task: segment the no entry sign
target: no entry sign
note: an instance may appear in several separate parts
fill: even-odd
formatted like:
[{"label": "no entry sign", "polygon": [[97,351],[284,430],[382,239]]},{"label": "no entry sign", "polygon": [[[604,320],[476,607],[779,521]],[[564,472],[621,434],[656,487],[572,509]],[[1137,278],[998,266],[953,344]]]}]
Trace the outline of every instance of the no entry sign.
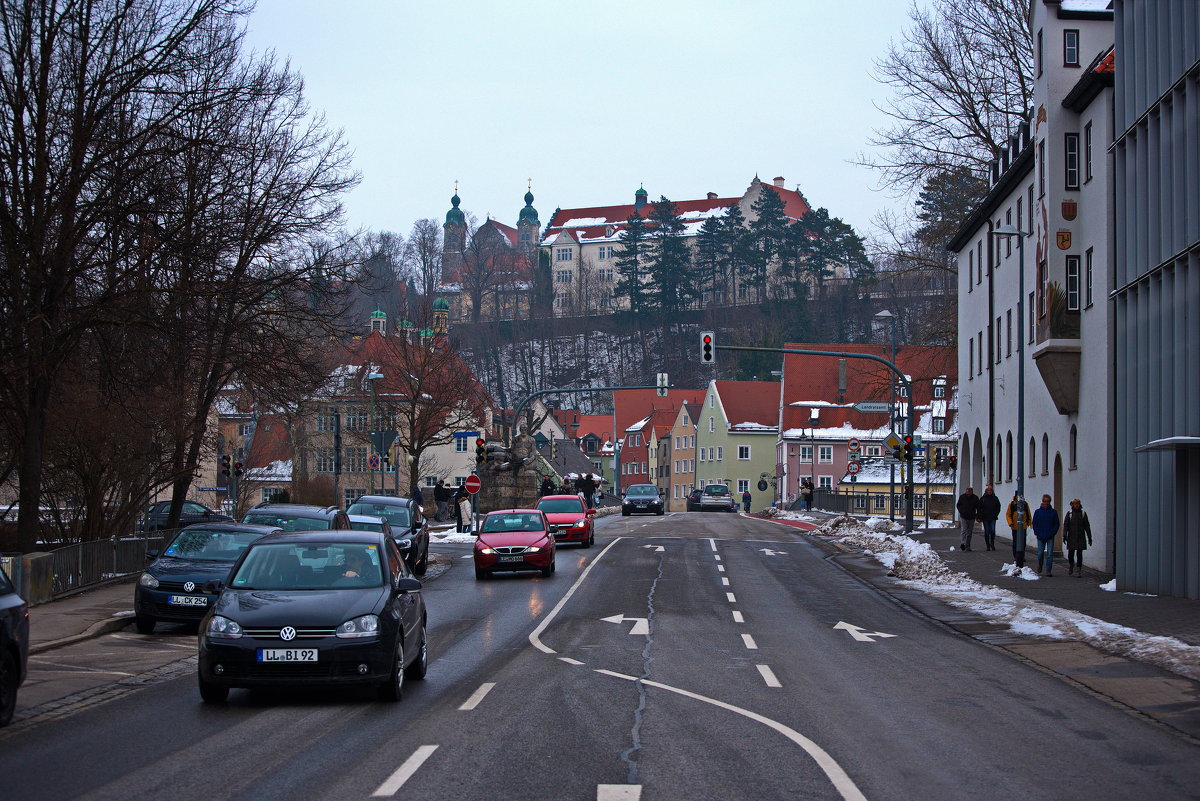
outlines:
[{"label": "no entry sign", "polygon": [[481,488],[481,479],[476,475],[471,474],[464,480],[464,487],[469,494],[477,494]]}]

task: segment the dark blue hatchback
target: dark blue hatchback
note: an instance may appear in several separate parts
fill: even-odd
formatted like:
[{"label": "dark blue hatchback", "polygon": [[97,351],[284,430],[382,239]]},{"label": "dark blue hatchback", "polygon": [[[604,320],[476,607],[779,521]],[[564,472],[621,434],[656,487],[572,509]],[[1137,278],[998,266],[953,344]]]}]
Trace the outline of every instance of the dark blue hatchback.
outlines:
[{"label": "dark blue hatchback", "polygon": [[152,633],[157,622],[198,623],[215,601],[235,562],[255,539],[279,529],[270,526],[231,523],[197,524],[180,530],[160,554],[152,550],[147,556],[156,557],[139,579],[135,589],[135,621],[138,632],[145,634]]}]

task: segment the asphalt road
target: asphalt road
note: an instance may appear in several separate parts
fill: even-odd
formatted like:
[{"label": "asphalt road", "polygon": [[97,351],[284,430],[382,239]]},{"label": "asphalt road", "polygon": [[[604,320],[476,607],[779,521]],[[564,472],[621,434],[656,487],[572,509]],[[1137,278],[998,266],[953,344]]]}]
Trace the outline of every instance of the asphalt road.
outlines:
[{"label": "asphalt road", "polygon": [[[429,609],[432,662],[426,682],[409,684],[399,706],[375,702],[369,694],[325,691],[233,692],[226,707],[201,705],[190,663],[171,657],[160,679],[110,700],[0,738],[0,797],[25,800],[157,797],[184,799],[571,799],[1125,799],[1153,794],[1157,800],[1200,797],[1200,749],[1182,737],[898,605],[842,569],[826,550],[781,526],[740,516],[693,513],[599,520],[596,549],[561,548],[555,577],[520,574],[476,582],[464,546],[441,546],[454,557],[454,568],[424,588]],[[124,633],[119,646],[97,640],[96,653],[195,646],[191,634],[170,632],[147,639]]]}]

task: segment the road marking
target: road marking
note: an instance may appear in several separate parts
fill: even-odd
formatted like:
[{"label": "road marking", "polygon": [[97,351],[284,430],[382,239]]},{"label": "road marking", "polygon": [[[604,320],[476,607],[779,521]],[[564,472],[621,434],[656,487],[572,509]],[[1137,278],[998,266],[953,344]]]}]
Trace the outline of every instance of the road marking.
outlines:
[{"label": "road marking", "polygon": [[717,565],[719,573],[720,572],[725,572],[725,566],[723,565]]},{"label": "road marking", "polygon": [[483,683],[470,697],[470,698],[459,707],[459,711],[469,711],[475,709],[487,694],[496,686],[495,683]]},{"label": "road marking", "polygon": [[717,550],[716,542],[715,538],[709,538],[708,540],[710,547],[710,549],[714,552],[718,551]]},{"label": "road marking", "polygon": [[768,687],[780,688],[783,687],[769,666],[760,664],[756,666]]},{"label": "road marking", "polygon": [[378,797],[384,797],[393,796],[439,746],[436,745],[422,745],[371,795]]},{"label": "road marking", "polygon": [[720,555],[716,555],[715,554],[714,559],[719,562],[722,561],[722,557]]},{"label": "road marking", "polygon": [[597,793],[596,797],[597,801],[640,801],[642,787],[639,785],[621,785],[603,784],[597,786]]},{"label": "road marking", "polygon": [[736,603],[735,595],[731,592],[726,592],[727,600],[731,603]]},{"label": "road marking", "polygon": [[528,638],[533,646],[544,653],[551,654],[558,653],[544,644],[540,639],[540,635],[573,595],[592,570],[614,545],[626,538],[618,536],[596,556],[581,573],[573,585],[554,607],[530,634]]},{"label": "road marking", "polygon": [[744,642],[746,648],[750,650],[757,650],[758,647],[755,641],[751,635],[743,633],[741,636]]},{"label": "road marking", "polygon": [[40,665],[45,665],[63,668],[67,671],[78,671],[111,675],[129,677],[135,675],[127,672],[115,671],[70,664],[47,661],[39,658],[29,658],[28,662],[34,662]]},{"label": "road marking", "polygon": [[635,624],[629,632],[630,635],[649,635],[649,631],[648,618],[623,617],[622,613],[601,619],[603,622],[607,622],[619,624],[627,621],[632,622]]},{"label": "road marking", "polygon": [[597,673],[662,689],[733,712],[765,725],[800,746],[818,765],[826,775],[845,801],[866,801],[866,798],[837,762],[823,749],[813,741],[788,726],[746,709],[695,693],[658,682],[626,675],[603,669],[596,669]]},{"label": "road marking", "polygon": [[743,615],[740,611],[734,610],[732,613],[734,621],[737,623],[744,623],[744,619]]},{"label": "road marking", "polygon": [[653,552],[665,552],[665,548],[662,546],[658,546],[650,544],[647,544],[642,546],[644,548],[653,550]]},{"label": "road marking", "polygon": [[867,632],[862,628],[842,621],[840,621],[832,627],[836,630],[847,630],[856,641],[869,642],[874,642],[873,638],[890,638],[898,636],[893,634],[880,632]]},{"label": "road marking", "polygon": [[473,559],[475,555],[471,554],[470,554],[460,557],[460,559]]},{"label": "road marking", "polygon": [[758,549],[767,556],[786,555],[786,552],[778,551],[773,550],[768,548]]},{"label": "road marking", "polygon": [[572,665],[578,666],[584,664],[583,662],[567,657],[559,657],[559,660]]},{"label": "road marking", "polygon": [[730,586],[730,582],[728,578],[727,577],[723,577],[721,578],[722,586]]}]

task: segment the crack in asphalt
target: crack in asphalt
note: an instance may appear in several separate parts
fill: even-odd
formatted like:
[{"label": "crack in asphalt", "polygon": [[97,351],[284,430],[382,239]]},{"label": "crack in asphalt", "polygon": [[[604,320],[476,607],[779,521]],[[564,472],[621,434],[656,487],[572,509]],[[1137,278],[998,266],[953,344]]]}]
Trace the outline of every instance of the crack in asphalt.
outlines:
[{"label": "crack in asphalt", "polygon": [[647,597],[647,619],[648,631],[646,635],[646,642],[642,650],[643,668],[641,675],[634,681],[638,692],[638,704],[634,711],[634,722],[631,733],[632,746],[621,754],[621,759],[628,765],[627,784],[637,784],[638,763],[633,755],[641,749],[640,733],[643,721],[643,715],[646,705],[646,686],[643,681],[650,676],[653,659],[651,652],[654,642],[654,597],[658,581],[663,577],[664,554],[659,555],[658,571],[649,589]]}]

